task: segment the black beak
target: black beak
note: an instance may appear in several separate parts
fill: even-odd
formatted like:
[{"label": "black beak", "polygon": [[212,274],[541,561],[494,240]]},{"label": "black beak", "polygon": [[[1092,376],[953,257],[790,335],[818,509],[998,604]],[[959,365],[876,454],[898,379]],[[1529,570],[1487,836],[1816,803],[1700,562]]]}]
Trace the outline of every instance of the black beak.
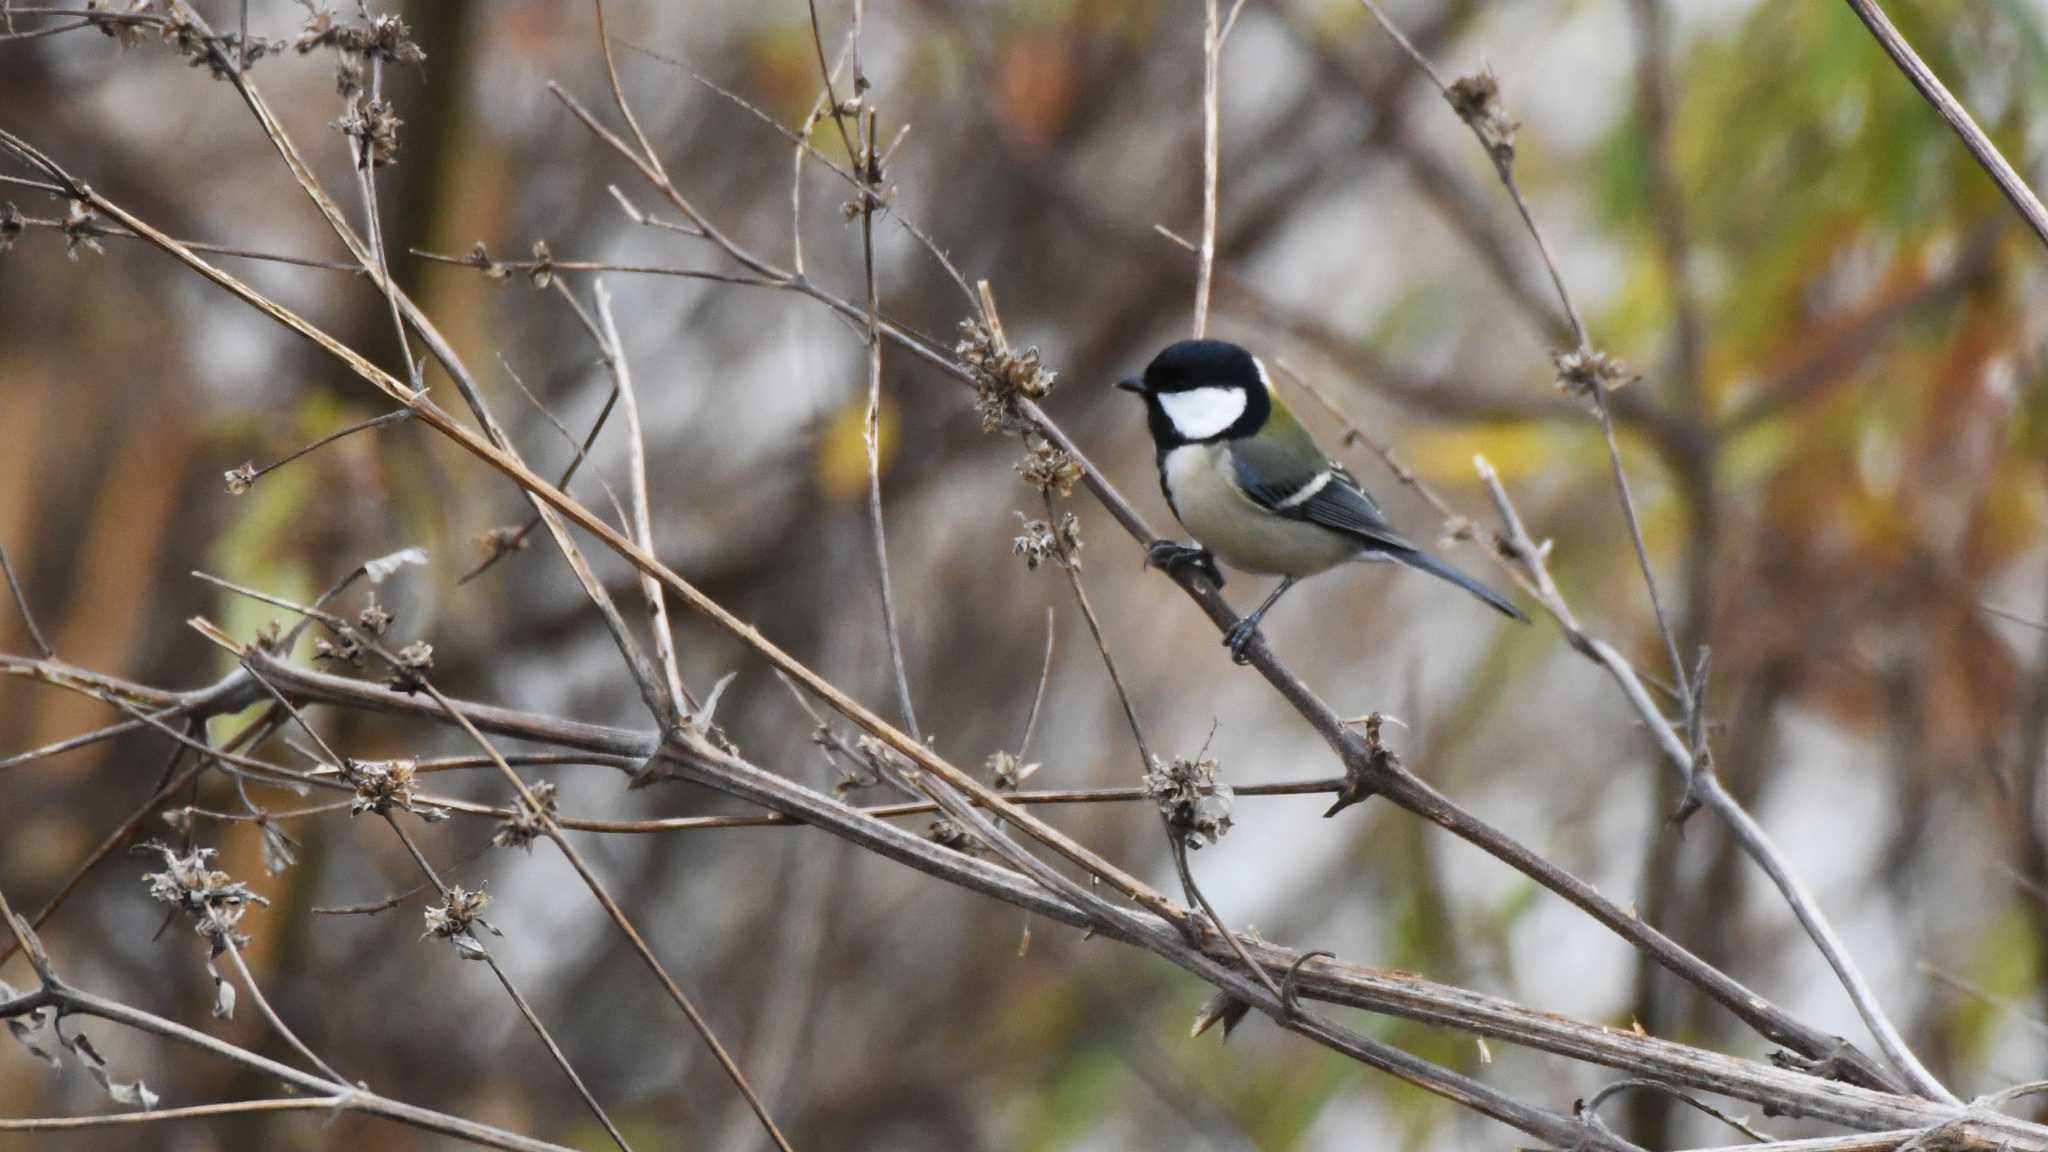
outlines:
[{"label": "black beak", "polygon": [[1119,389],[1137,394],[1144,394],[1145,388],[1142,378],[1134,377],[1127,377],[1117,382],[1115,386]]}]

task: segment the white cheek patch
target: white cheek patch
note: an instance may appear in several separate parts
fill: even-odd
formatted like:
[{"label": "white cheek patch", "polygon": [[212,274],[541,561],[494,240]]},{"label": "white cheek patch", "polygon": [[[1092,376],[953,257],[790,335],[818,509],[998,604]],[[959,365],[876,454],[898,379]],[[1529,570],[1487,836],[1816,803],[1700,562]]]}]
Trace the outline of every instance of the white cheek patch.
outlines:
[{"label": "white cheek patch", "polygon": [[1159,393],[1158,400],[1177,432],[1185,439],[1200,440],[1215,436],[1230,428],[1243,414],[1247,405],[1247,397],[1243,389],[1231,387],[1202,387],[1179,392]]}]

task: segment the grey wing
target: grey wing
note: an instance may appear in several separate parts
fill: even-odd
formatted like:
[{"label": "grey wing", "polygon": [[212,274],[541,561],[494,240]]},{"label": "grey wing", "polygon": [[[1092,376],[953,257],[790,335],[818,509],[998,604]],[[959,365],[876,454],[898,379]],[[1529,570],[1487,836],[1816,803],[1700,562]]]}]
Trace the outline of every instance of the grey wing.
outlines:
[{"label": "grey wing", "polygon": [[1298,454],[1265,446],[1254,440],[1231,445],[1232,461],[1240,487],[1253,502],[1278,515],[1315,524],[1358,538],[1361,542],[1384,549],[1413,553],[1414,547],[1390,528],[1378,507],[1344,468],[1320,457],[1305,462]]}]

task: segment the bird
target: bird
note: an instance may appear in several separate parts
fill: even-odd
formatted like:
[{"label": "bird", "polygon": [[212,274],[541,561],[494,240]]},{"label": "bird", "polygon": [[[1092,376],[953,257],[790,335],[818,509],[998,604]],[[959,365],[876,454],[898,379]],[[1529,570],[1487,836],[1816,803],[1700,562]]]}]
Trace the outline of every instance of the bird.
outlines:
[{"label": "bird", "polygon": [[1399,536],[1354,476],[1323,451],[1274,390],[1262,360],[1242,346],[1220,339],[1177,341],[1156,354],[1140,376],[1119,380],[1116,386],[1144,399],[1161,488],[1177,520],[1195,538],[1193,546],[1162,539],[1151,544],[1147,561],[1172,573],[1191,568],[1224,585],[1217,561],[1250,574],[1282,577],[1279,586],[1251,613],[1226,630],[1224,642],[1236,664],[1248,663],[1248,648],[1262,620],[1284,594],[1300,581],[1352,562],[1396,562],[1452,583],[1510,618],[1526,623],[1528,618],[1503,596]]}]

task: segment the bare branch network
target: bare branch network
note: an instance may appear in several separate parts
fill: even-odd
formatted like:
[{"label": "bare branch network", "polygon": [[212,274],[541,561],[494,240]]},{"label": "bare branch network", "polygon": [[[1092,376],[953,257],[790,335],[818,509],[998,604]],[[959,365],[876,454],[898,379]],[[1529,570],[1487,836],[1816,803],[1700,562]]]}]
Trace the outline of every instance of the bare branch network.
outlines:
[{"label": "bare branch network", "polygon": [[[396,639],[393,590],[430,560],[420,551],[333,559],[328,590],[311,602],[203,572],[210,585],[280,616],[270,629],[242,634],[203,616],[189,621],[194,651],[226,654],[233,671],[198,688],[142,685],[72,663],[51,645],[4,550],[0,565],[34,653],[0,656],[0,672],[98,702],[119,720],[0,760],[4,773],[133,733],[147,735],[168,757],[153,793],[79,861],[51,899],[31,915],[0,899],[24,981],[0,985],[0,1013],[17,1043],[56,1069],[84,1070],[127,1112],[0,1120],[7,1133],[158,1124],[262,1112],[357,1113],[490,1148],[556,1149],[551,1141],[404,1102],[372,1069],[334,1067],[291,1014],[308,1000],[260,988],[243,951],[262,929],[259,895],[220,867],[212,845],[229,826],[254,823],[276,868],[288,868],[309,824],[362,818],[416,874],[391,900],[323,911],[367,916],[423,898],[423,936],[482,966],[608,1141],[633,1147],[607,1107],[607,1084],[577,1068],[534,1000],[493,953],[494,941],[535,931],[491,912],[492,893],[453,878],[470,860],[436,860],[421,827],[448,820],[488,829],[487,851],[542,843],[566,865],[684,1028],[674,1039],[716,1062],[756,1142],[795,1147],[741,1053],[718,1036],[709,990],[664,958],[593,848],[606,837],[806,826],[927,877],[1168,962],[1214,995],[1196,1030],[1252,1016],[1558,1149],[1636,1149],[1601,1114],[1620,1093],[1656,1093],[1699,1109],[1760,1149],[2048,1149],[2048,1128],[2004,1111],[2036,1085],[1966,1101],[1944,1087],[1915,1052],[1787,856],[1718,776],[1706,713],[1710,663],[1661,595],[1616,430],[1661,419],[1626,389],[1637,377],[1600,349],[1517,179],[1516,122],[1491,72],[1447,80],[1423,47],[1366,0],[1379,26],[1475,136],[1541,260],[1558,310],[1556,381],[1596,424],[1672,685],[1668,712],[1654,680],[1576,616],[1506,485],[1484,458],[1475,463],[1492,508],[1462,513],[1353,422],[1346,425],[1441,514],[1449,537],[1480,552],[1546,612],[1558,638],[1610,677],[1671,770],[1683,806],[1720,823],[1785,904],[1869,1030],[1872,1050],[1803,1020],[1413,773],[1382,737],[1383,716],[1347,720],[1260,638],[1249,662],[1330,751],[1330,776],[1232,787],[1208,755],[1155,755],[1127,665],[1091,596],[1074,493],[1084,489],[1138,548],[1088,541],[1097,554],[1138,555],[1160,537],[1043,406],[1056,374],[1010,336],[996,305],[1001,283],[970,282],[899,202],[895,156],[908,145],[874,76],[863,2],[854,0],[837,53],[828,44],[831,14],[809,10],[818,94],[798,127],[776,126],[789,148],[792,233],[788,263],[742,242],[696,199],[696,166],[665,159],[623,86],[600,2],[588,68],[546,90],[635,180],[611,193],[644,245],[682,243],[712,266],[558,258],[541,242],[528,261],[418,253],[496,279],[520,276],[571,312],[611,385],[605,407],[582,435],[543,409],[576,456],[553,476],[529,464],[453,341],[394,276],[379,180],[406,140],[390,76],[430,62],[398,16],[311,8],[289,41],[218,30],[183,0],[144,0],[128,8],[9,5],[0,42],[103,33],[109,51],[151,43],[207,71],[241,108],[350,259],[330,261],[173,237],[102,175],[114,165],[0,109],[5,187],[51,200],[57,211],[0,215],[0,248],[45,232],[78,255],[113,239],[149,247],[304,341],[389,409],[223,479],[233,495],[346,438],[417,424],[518,490],[528,520],[490,534],[482,570],[515,554],[541,528],[601,623],[648,721],[631,729],[452,697],[438,683],[433,644]],[[889,668],[891,722],[661,559],[635,355],[605,277],[646,273],[801,297],[846,322],[865,352],[861,438],[868,560]],[[1374,796],[1479,848],[1569,905],[1777,1048],[1770,1063],[1543,1011],[1496,996],[1344,960],[1312,938],[1279,943],[1233,927],[1200,886],[1188,851],[1220,838],[1262,796],[1327,794],[1332,817]],[[1054,665],[1050,631],[1024,736],[978,769],[941,753],[921,728],[884,514],[885,380],[917,375],[953,384],[988,432],[1017,439],[1033,499],[1015,548],[1030,568],[1057,567],[1092,639],[1140,755],[1128,787],[1027,789],[1033,732]],[[149,894],[202,940],[218,1019],[253,1004],[269,1036],[263,1053],[84,987],[88,956],[50,954],[38,935],[90,875],[138,841],[151,843]],[[708,621],[791,686],[843,787],[809,786],[796,766],[756,760],[716,718],[731,674],[707,686],[686,681],[675,615]],[[1608,1088],[1584,1100],[1529,1100],[1389,1042],[1336,1008],[1400,1018],[1611,1070]],[[1194,257],[1192,333],[1207,332],[1214,299],[1248,296],[1219,246],[1223,62],[1245,4],[1200,6],[1200,234],[1183,244]],[[89,1017],[234,1065],[275,1094],[215,1103],[170,1101],[118,1072],[77,1027]],[[373,296],[395,370],[225,266],[230,259],[349,278]],[[348,187],[329,188],[256,79],[291,55],[332,65]],[[1052,805],[1154,804],[1181,891],[1164,893],[1045,818]],[[612,769],[619,789],[684,780],[746,803],[749,814],[614,820],[569,810],[556,777],[585,766]],[[806,166],[832,174],[858,227],[861,284],[843,293],[807,271],[801,229]],[[887,313],[877,222],[900,227],[960,290],[961,314],[912,320]],[[1850,2],[2039,230],[2039,204],[1871,2]],[[365,732],[402,720],[456,732],[473,747],[461,755],[372,760],[349,752]],[[594,508],[568,492],[615,410],[623,419],[625,492]],[[1206,574],[1140,577],[1157,596],[1172,582],[1222,630],[1239,619]],[[1820,1121],[1848,1135],[1776,1140],[1740,1114]],[[443,773],[489,772],[494,802],[440,794]],[[225,785],[231,810],[193,802],[202,781]],[[428,376],[450,381],[468,417],[442,407]],[[598,566],[630,567],[629,606]],[[170,821],[176,846],[145,836],[155,817]],[[744,114],[775,121],[740,96],[718,89]],[[226,738],[210,720],[254,714]],[[313,639],[314,665],[292,658],[301,636]],[[867,787],[896,793],[888,802],[852,802]],[[922,334],[953,325],[957,345]]]}]

